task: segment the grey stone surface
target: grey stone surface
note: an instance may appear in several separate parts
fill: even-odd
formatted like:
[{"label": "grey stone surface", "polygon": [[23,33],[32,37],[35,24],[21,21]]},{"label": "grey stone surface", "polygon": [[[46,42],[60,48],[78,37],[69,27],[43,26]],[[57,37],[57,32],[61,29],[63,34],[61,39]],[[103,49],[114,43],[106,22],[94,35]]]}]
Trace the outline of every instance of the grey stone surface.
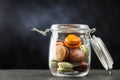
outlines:
[{"label": "grey stone surface", "polygon": [[107,71],[103,70],[91,70],[87,76],[80,78],[69,78],[63,77],[65,78],[61,77],[58,77],[52,76],[50,72],[48,71],[50,70],[0,70],[0,80],[119,80],[120,72],[120,70],[112,70],[112,75],[109,75]]}]

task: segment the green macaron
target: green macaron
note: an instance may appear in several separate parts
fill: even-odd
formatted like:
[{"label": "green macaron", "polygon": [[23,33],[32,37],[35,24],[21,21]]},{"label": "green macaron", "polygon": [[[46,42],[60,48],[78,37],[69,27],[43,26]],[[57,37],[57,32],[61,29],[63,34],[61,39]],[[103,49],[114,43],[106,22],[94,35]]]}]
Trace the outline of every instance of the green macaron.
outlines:
[{"label": "green macaron", "polygon": [[67,72],[71,72],[73,70],[69,68],[64,68],[60,67],[56,70],[58,70],[58,72],[62,73]]},{"label": "green macaron", "polygon": [[86,45],[81,45],[80,48],[83,52],[84,53],[86,58],[88,58],[89,54],[89,50]]},{"label": "green macaron", "polygon": [[51,60],[50,63],[50,67],[53,68],[57,68],[58,66],[58,62],[55,60]]},{"label": "green macaron", "polygon": [[62,71],[62,73],[67,72],[71,72],[73,69],[73,65],[71,63],[67,62],[59,62],[58,65],[59,66],[57,70],[59,70],[57,71],[61,73]]},{"label": "green macaron", "polygon": [[59,62],[58,65],[59,67],[66,68],[73,68],[73,64],[72,64],[68,62]]}]

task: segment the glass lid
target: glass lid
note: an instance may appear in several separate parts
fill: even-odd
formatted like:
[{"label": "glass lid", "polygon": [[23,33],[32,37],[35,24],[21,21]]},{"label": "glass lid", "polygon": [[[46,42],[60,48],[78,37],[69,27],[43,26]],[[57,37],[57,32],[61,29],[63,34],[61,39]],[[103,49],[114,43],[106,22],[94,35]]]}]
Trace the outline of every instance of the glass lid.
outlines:
[{"label": "glass lid", "polygon": [[[114,63],[112,58],[109,52],[101,38],[97,37],[94,35],[93,34],[93,38],[92,36],[90,40],[92,45],[92,46],[96,54],[103,66],[106,70],[111,70],[113,67],[113,63]],[[111,73],[111,72],[110,71],[110,73]]]}]

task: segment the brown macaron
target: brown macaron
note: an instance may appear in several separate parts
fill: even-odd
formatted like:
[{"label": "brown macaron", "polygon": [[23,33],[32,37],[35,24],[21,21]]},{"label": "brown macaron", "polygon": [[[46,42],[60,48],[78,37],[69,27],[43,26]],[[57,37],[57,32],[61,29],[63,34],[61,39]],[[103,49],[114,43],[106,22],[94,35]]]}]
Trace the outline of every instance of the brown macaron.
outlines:
[{"label": "brown macaron", "polygon": [[88,63],[85,62],[85,61],[81,61],[83,62],[79,64],[80,65],[73,68],[73,69],[77,71],[82,72],[86,71],[88,67]]},{"label": "brown macaron", "polygon": [[56,55],[55,59],[58,61],[63,61],[67,59],[68,57],[69,52],[67,48],[65,46],[61,45],[56,45]]},{"label": "brown macaron", "polygon": [[88,69],[83,68],[79,67],[81,66],[77,66],[73,68],[75,71],[82,72],[84,72]]},{"label": "brown macaron", "polygon": [[77,49],[71,49],[69,55],[70,62],[71,61],[76,62],[81,61],[85,59],[85,55],[80,49],[76,48]]},{"label": "brown macaron", "polygon": [[63,45],[65,44],[61,41],[57,41],[56,44],[57,45]]}]

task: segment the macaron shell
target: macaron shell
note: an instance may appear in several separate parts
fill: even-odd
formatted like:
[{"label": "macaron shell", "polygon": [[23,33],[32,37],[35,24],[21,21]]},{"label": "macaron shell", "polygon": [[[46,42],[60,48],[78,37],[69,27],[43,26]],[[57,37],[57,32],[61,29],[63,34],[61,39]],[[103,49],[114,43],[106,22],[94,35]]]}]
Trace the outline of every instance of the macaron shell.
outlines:
[{"label": "macaron shell", "polygon": [[53,68],[57,68],[58,66],[58,65],[57,61],[53,60],[51,60],[50,63],[50,67]]},{"label": "macaron shell", "polygon": [[79,48],[81,44],[82,43],[76,44],[78,45],[73,45],[69,44],[66,42],[64,42],[65,46],[69,48]]},{"label": "macaron shell", "polygon": [[66,47],[65,46],[66,50],[66,55],[64,59],[65,62],[68,58],[69,54],[69,49]]},{"label": "macaron shell", "polygon": [[89,64],[84,61],[83,60],[81,64],[80,62],[80,65],[73,68],[75,70],[80,71],[78,72],[83,72],[87,70],[88,66],[88,65]]},{"label": "macaron shell", "polygon": [[71,42],[73,41],[78,42],[80,41],[80,38],[74,34],[70,34],[65,38]]},{"label": "macaron shell", "polygon": [[57,45],[56,48],[56,60],[59,61],[63,61],[66,57],[67,52],[66,49],[67,51],[66,47],[65,47],[62,45]]},{"label": "macaron shell", "polygon": [[60,72],[71,72],[73,69],[61,68],[56,69]]},{"label": "macaron shell", "polygon": [[80,43],[81,39],[79,37],[75,38],[69,38],[69,35],[65,40],[65,42],[69,43],[67,44],[75,45],[79,43]]},{"label": "macaron shell", "polygon": [[73,65],[71,63],[67,62],[59,62],[58,65],[59,66],[57,70],[60,72],[69,72],[73,70]]},{"label": "macaron shell", "polygon": [[83,52],[79,49],[74,49],[70,50],[69,58],[70,60],[75,62],[84,60],[85,58],[85,56]]},{"label": "macaron shell", "polygon": [[57,41],[56,44],[57,45],[63,45],[65,44],[61,41]]},{"label": "macaron shell", "polygon": [[71,63],[67,62],[59,62],[58,65],[59,67],[66,68],[73,68],[73,65]]},{"label": "macaron shell", "polygon": [[81,39],[77,36],[73,34],[69,34],[65,39],[64,42],[65,46],[69,48],[76,48],[80,47],[80,46],[82,43]]},{"label": "macaron shell", "polygon": [[87,47],[88,46],[82,45],[81,44],[80,48],[84,53],[86,58],[88,58],[89,54],[89,51]]},{"label": "macaron shell", "polygon": [[79,66],[73,68],[75,71],[82,72],[86,71],[87,69],[82,68]]}]

